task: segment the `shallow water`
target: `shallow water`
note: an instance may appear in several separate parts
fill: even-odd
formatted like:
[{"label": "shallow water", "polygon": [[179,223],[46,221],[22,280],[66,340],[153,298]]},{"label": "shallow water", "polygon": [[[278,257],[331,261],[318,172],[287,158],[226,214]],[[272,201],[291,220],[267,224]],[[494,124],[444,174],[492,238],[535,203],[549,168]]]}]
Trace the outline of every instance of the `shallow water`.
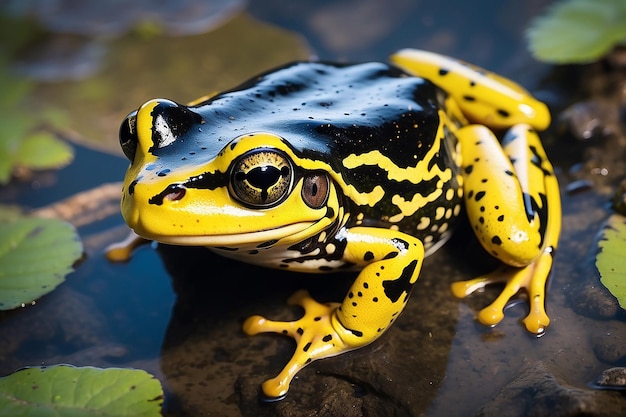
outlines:
[{"label": "shallow water", "polygon": [[[551,326],[541,339],[528,335],[517,322],[525,315],[525,303],[512,304],[503,323],[489,330],[474,322],[474,314],[497,294],[492,289],[460,302],[447,291],[450,282],[490,270],[490,261],[473,252],[476,242],[462,230],[445,248],[426,260],[423,273],[404,314],[384,337],[362,350],[312,364],[298,376],[285,402],[260,406],[256,400],[257,385],[277,372],[293,350],[292,341],[270,336],[245,337],[239,327],[246,316],[258,313],[275,318],[298,314],[283,304],[292,291],[305,287],[322,300],[340,300],[351,276],[303,276],[255,268],[219,258],[202,249],[144,246],[127,264],[109,264],[103,256],[105,245],[123,239],[127,231],[119,214],[106,209],[117,205],[116,196],[101,199],[90,221],[78,228],[88,255],[61,287],[32,306],[0,315],[0,374],[4,375],[22,366],[61,363],[101,366],[129,366],[148,370],[164,383],[167,395],[165,409],[168,415],[287,415],[297,409],[302,414],[342,401],[365,414],[376,415],[380,404],[400,415],[475,415],[526,369],[540,362],[572,388],[587,390],[587,384],[608,367],[626,365],[623,355],[612,362],[597,355],[598,341],[609,336],[618,349],[626,345],[624,314],[594,318],[579,307],[583,293],[600,286],[593,263],[596,233],[609,214],[607,183],[580,193],[563,195],[564,225],[547,300]],[[37,84],[36,97],[48,105],[63,109],[69,119],[64,135],[78,142],[75,162],[63,170],[39,173],[25,182],[15,182],[4,189],[0,200],[36,209],[109,182],[121,181],[127,163],[116,145],[117,128],[124,115],[150,97],[163,96],[182,101],[235,85],[254,74],[293,59],[315,56],[331,60],[384,60],[388,54],[402,47],[420,47],[456,56],[508,76],[522,83],[557,110],[572,97],[557,92],[552,68],[531,60],[522,36],[529,19],[542,11],[549,2],[461,2],[456,5],[398,0],[383,3],[372,1],[311,2],[263,1],[253,3],[209,33],[185,37],[127,34],[98,43],[108,51],[96,74],[83,80]],[[571,170],[594,145],[604,153],[606,143],[576,144],[558,142],[552,131],[546,137],[547,147],[563,186],[580,178]],[[508,415],[522,415],[526,404],[522,403]]]}]

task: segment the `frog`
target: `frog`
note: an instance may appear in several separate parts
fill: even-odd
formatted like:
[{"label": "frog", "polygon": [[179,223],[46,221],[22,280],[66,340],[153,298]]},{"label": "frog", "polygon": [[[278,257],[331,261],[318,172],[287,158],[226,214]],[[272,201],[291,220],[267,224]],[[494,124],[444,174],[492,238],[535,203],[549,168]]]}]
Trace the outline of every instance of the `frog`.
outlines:
[{"label": "frog", "polygon": [[527,297],[529,308],[523,324],[531,334],[542,335],[550,321],[545,309],[546,284],[551,272],[561,226],[559,184],[538,133],[550,126],[550,109],[517,83],[461,60],[428,51],[404,49],[392,54],[388,62],[342,63],[309,60],[290,63],[260,74],[229,90],[183,104],[167,99],[150,99],[123,120],[119,132],[121,148],[130,162],[123,184],[121,210],[127,225],[143,238],[174,245],[203,246],[219,254],[258,266],[310,273],[353,272],[354,279],[343,301],[319,302],[304,289],[291,296],[287,303],[303,307],[302,317],[292,321],[275,321],[259,315],[247,318],[242,326],[245,334],[275,333],[293,338],[297,348],[280,373],[261,384],[261,394],[267,401],[285,398],[296,374],[308,364],[367,346],[380,338],[401,314],[418,279],[424,259],[443,245],[450,237],[458,220],[465,217],[484,250],[502,264],[495,271],[452,285],[452,293],[461,299],[492,283],[504,285],[500,295],[477,314],[477,320],[488,327],[503,321],[506,304],[520,294]]}]

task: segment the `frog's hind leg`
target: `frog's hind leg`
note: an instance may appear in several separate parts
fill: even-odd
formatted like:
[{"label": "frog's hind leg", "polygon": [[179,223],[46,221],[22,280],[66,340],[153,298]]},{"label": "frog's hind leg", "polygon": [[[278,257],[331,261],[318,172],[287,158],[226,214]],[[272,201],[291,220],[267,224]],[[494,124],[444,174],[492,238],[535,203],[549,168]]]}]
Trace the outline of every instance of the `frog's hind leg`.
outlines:
[{"label": "frog's hind leg", "polygon": [[462,128],[458,133],[463,155],[464,185],[465,203],[472,228],[484,248],[491,254],[506,264],[492,273],[467,281],[453,284],[452,291],[457,297],[464,297],[491,283],[505,283],[505,288],[497,299],[478,314],[478,320],[484,324],[492,326],[502,321],[505,304],[521,290],[527,290],[531,310],[523,322],[531,333],[541,334],[550,323],[545,310],[545,287],[552,265],[552,257],[557,246],[560,229],[560,198],[557,180],[536,132],[527,125],[515,125],[506,135],[501,146],[492,132],[484,126],[473,125]]},{"label": "frog's hind leg", "polygon": [[496,326],[504,317],[504,310],[509,301],[522,289],[527,289],[530,307],[528,315],[522,321],[528,331],[539,335],[543,334],[550,322],[549,318],[545,311],[545,285],[552,266],[552,254],[548,252],[541,255],[537,260],[527,267],[517,268],[504,265],[488,274],[466,281],[454,282],[451,287],[454,295],[459,298],[463,298],[477,290],[492,284],[505,284],[504,289],[496,299],[491,304],[480,311],[477,316],[478,321],[489,326]]},{"label": "frog's hind leg", "polygon": [[526,123],[540,130],[547,128],[550,123],[550,114],[547,106],[533,97],[520,85],[508,79],[471,64],[449,57],[431,52],[412,49],[404,49],[390,56],[390,61],[399,66],[409,73],[430,80],[447,92],[459,105],[465,117],[473,123],[483,124],[495,129],[507,129],[517,123]]}]

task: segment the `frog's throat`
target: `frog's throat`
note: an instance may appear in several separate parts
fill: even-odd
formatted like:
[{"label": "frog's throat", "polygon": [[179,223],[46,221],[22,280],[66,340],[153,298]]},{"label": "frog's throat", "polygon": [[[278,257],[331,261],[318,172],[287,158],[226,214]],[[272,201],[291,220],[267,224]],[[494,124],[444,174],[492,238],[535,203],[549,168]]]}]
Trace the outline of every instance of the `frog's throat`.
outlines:
[{"label": "frog's throat", "polygon": [[[148,239],[157,241],[162,243],[183,246],[231,247],[250,246],[262,247],[269,244],[285,238],[296,241],[308,237],[311,233],[317,232],[317,228],[313,227],[317,222],[300,222],[267,230],[252,232],[248,232],[244,231],[239,233],[208,235],[162,235],[150,233],[142,230],[141,231],[135,230],[135,232]],[[308,230],[314,228],[314,232]]]}]

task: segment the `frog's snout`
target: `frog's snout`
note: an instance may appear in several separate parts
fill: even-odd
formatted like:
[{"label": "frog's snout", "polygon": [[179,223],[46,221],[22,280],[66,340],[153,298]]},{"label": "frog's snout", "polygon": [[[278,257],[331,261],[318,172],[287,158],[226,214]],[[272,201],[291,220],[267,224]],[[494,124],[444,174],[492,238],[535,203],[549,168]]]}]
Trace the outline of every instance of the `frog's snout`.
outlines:
[{"label": "frog's snout", "polygon": [[166,99],[154,99],[145,103],[137,110],[130,113],[122,122],[119,133],[120,144],[126,157],[133,163],[138,145],[144,153],[154,154],[159,150],[170,146],[179,138],[195,127],[205,123],[198,113],[191,111],[188,107]]}]

